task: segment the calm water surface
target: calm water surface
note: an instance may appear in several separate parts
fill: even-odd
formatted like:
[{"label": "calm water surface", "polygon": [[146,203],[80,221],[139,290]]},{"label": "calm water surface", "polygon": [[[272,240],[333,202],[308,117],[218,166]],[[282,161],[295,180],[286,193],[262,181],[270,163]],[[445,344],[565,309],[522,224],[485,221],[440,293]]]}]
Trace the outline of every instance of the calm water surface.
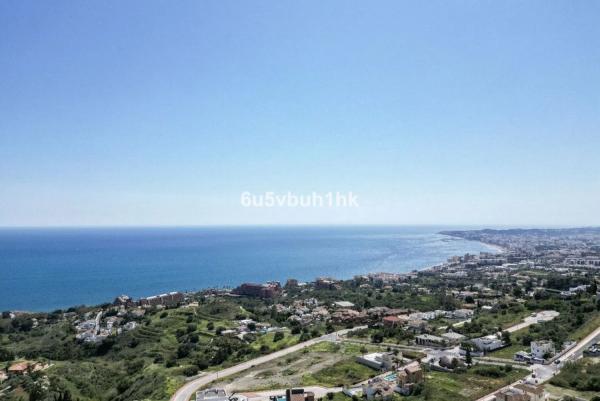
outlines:
[{"label": "calm water surface", "polygon": [[349,278],[356,274],[379,271],[404,272],[440,263],[450,256],[492,250],[483,244],[447,237],[436,233],[449,227],[362,227],[259,227],[160,228],[34,229],[0,229],[0,310],[48,311],[80,304],[95,304],[110,301],[117,295],[124,293],[136,298],[174,290],[195,290],[216,286],[233,286],[245,281],[260,282],[293,278],[308,280],[325,275],[341,278]]}]

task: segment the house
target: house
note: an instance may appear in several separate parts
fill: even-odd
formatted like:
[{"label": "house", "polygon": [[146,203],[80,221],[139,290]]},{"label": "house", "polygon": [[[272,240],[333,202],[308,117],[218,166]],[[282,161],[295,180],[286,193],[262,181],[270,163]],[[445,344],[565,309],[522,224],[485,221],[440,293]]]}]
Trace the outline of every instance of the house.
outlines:
[{"label": "house", "polygon": [[421,319],[410,319],[407,321],[407,325],[406,329],[412,332],[415,334],[421,333],[428,330],[429,327],[426,321]]},{"label": "house", "polygon": [[126,295],[119,295],[121,296],[117,296],[113,302],[114,307],[115,306],[120,306],[129,307],[134,305],[134,302],[132,298]]},{"label": "house", "polygon": [[17,362],[12,364],[8,369],[8,374],[20,375],[24,375],[31,371],[37,371],[42,369],[42,365],[34,362],[24,361],[20,361],[22,362]]},{"label": "house", "polygon": [[434,370],[451,371],[459,367],[463,367],[464,363],[460,359],[455,357],[451,357],[447,355],[442,355],[444,356],[440,357],[436,364],[434,359],[434,362],[429,364]]},{"label": "house", "polygon": [[367,354],[357,357],[356,360],[359,363],[377,370],[389,370],[393,367],[394,363],[394,356],[390,353],[379,353],[375,353]]},{"label": "house", "polygon": [[531,360],[531,356],[528,352],[524,351],[519,351],[514,354],[513,358],[515,361],[526,362],[530,362]]},{"label": "house", "polygon": [[508,387],[510,388],[505,388],[500,390],[494,394],[494,401],[530,401],[529,395],[522,390],[512,387]]},{"label": "house", "polygon": [[471,340],[471,343],[480,351],[485,352],[489,352],[504,347],[505,345],[497,336],[493,335],[488,336],[476,338]]},{"label": "house", "polygon": [[323,278],[317,278],[314,284],[316,290],[332,290],[340,287],[336,280],[335,280],[331,278],[325,278],[321,277]]},{"label": "house", "polygon": [[287,280],[284,288],[288,289],[297,288],[299,285],[299,283],[297,279],[293,279],[291,278]]},{"label": "house", "polygon": [[331,314],[331,319],[336,322],[344,323],[353,322],[360,322],[366,319],[366,314],[357,311],[352,309],[340,309]]},{"label": "house", "polygon": [[224,389],[215,388],[211,389],[201,390],[196,392],[196,401],[229,401],[229,397]]},{"label": "house", "polygon": [[381,377],[377,377],[370,380],[365,384],[362,385],[362,390],[363,394],[366,398],[369,401],[376,399],[385,400],[391,400],[393,397],[396,387],[396,386],[393,382]]},{"label": "house", "polygon": [[434,335],[426,334],[422,334],[417,336],[416,335],[415,340],[416,344],[425,346],[442,347],[447,345],[447,343],[446,339]]},{"label": "house", "polygon": [[453,317],[457,319],[465,319],[470,318],[472,317],[474,313],[473,310],[467,309],[458,309],[454,311],[453,312]]},{"label": "house", "polygon": [[463,335],[452,331],[451,331],[444,333],[440,336],[443,338],[450,344],[457,345],[455,344],[459,344],[467,337]]},{"label": "house", "polygon": [[399,326],[404,322],[397,316],[386,316],[382,319],[384,326],[389,327],[394,327]]},{"label": "house", "polygon": [[137,327],[138,323],[134,321],[129,321],[131,322],[127,322],[123,327],[124,330],[129,331],[135,329]]},{"label": "house", "polygon": [[336,307],[343,308],[354,308],[355,306],[352,302],[346,301],[337,301],[332,304]]},{"label": "house", "polygon": [[554,343],[551,341],[532,341],[530,345],[531,349],[531,355],[535,358],[541,359],[545,359],[549,355],[554,355],[555,351]]},{"label": "house", "polygon": [[415,361],[408,364],[398,369],[397,373],[396,386],[395,390],[401,394],[405,395],[409,395],[412,391],[414,386],[424,381],[424,376],[423,372],[419,363]]},{"label": "house", "polygon": [[529,396],[530,401],[544,401],[546,398],[545,390],[542,386],[527,384],[517,384],[513,387],[524,392]]},{"label": "house", "polygon": [[286,389],[286,401],[314,401],[315,397],[313,392],[305,392],[304,389]]}]

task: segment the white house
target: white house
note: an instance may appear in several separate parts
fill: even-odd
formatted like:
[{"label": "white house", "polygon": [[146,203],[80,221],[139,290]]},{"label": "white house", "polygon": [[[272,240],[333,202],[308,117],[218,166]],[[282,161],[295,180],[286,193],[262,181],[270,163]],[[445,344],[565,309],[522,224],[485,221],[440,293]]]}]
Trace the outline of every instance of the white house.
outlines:
[{"label": "white house", "polygon": [[357,362],[370,367],[377,370],[388,370],[392,368],[393,364],[393,359],[391,354],[387,353],[372,353],[356,357]]},{"label": "white house", "polygon": [[441,337],[447,340],[448,343],[453,344],[458,344],[466,338],[464,335],[454,332],[450,331],[442,334]]},{"label": "white house", "polygon": [[470,341],[476,346],[479,351],[489,352],[503,347],[506,345],[495,335],[489,335],[487,336],[474,339]]},{"label": "white house", "polygon": [[552,355],[555,353],[555,349],[554,345],[552,341],[531,341],[531,353],[533,357],[541,359],[545,359],[544,356],[548,354]]}]

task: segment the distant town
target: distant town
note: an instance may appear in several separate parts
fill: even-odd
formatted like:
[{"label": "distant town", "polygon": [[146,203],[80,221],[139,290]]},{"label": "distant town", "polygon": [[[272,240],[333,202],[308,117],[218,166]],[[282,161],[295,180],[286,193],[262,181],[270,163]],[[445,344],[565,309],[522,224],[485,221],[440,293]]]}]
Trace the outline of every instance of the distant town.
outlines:
[{"label": "distant town", "polygon": [[208,289],[195,293],[170,292],[136,299],[119,294],[113,302],[93,307],[78,307],[46,313],[3,312],[0,327],[0,395],[6,399],[113,400],[155,399],[179,401],[218,401],[411,400],[459,400],[482,401],[599,400],[600,381],[600,228],[564,229],[448,231],[444,235],[487,243],[499,251],[455,256],[429,269],[404,273],[368,273],[346,281],[324,276],[307,283],[291,278],[286,282],[244,283],[233,289]]}]

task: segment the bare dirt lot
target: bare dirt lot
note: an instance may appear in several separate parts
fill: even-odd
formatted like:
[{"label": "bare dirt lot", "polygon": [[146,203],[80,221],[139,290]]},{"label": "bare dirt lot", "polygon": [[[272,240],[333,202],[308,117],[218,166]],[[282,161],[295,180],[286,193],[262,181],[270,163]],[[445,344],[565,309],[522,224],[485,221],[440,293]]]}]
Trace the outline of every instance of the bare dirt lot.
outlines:
[{"label": "bare dirt lot", "polygon": [[[377,374],[378,372],[355,362],[355,357],[361,353],[361,347],[355,345],[345,344],[322,343],[308,349],[291,354],[284,358],[278,359],[255,367],[236,375],[217,382],[211,383],[211,387],[223,387],[230,393],[267,390],[312,385],[335,386],[339,384],[349,384],[364,380]],[[369,351],[374,350],[369,346]]]}]

